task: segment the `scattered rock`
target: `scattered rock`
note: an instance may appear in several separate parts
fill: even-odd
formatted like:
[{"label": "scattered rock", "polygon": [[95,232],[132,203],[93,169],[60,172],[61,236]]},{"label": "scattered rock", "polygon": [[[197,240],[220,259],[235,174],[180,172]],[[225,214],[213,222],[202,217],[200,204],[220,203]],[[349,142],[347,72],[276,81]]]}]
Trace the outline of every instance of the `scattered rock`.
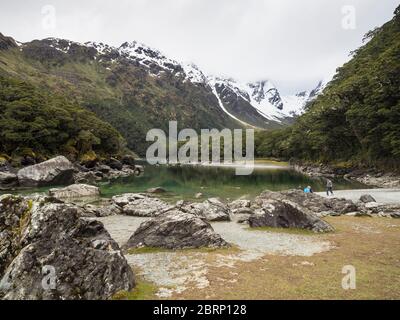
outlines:
[{"label": "scattered rock", "polygon": [[144,171],[144,167],[139,165],[135,165],[134,171],[134,175],[136,176],[140,176]]},{"label": "scattered rock", "polygon": [[316,194],[305,193],[301,190],[288,190],[290,191],[275,192],[265,191],[259,196],[255,199],[255,203],[262,206],[263,201],[274,200],[280,200],[278,201],[286,200],[291,201],[302,207],[307,209],[320,216],[331,215],[341,215],[350,212],[358,211],[359,209],[357,205],[353,201],[344,199],[334,198],[325,198]]},{"label": "scattered rock", "polygon": [[58,188],[50,189],[49,191],[49,195],[56,198],[61,199],[69,198],[92,197],[96,197],[100,196],[100,190],[98,187],[84,184],[74,184],[64,188]]},{"label": "scattered rock", "polygon": [[113,169],[116,170],[122,170],[123,166],[123,164],[118,160],[114,158],[110,158],[108,162],[108,166]]},{"label": "scattered rock", "polygon": [[123,247],[125,249],[141,247],[155,247],[171,249],[197,248],[204,247],[211,247],[215,248],[222,247],[227,247],[228,243],[224,240],[213,229],[209,223],[194,215],[178,211],[172,211],[165,214],[142,223],[133,235]]},{"label": "scattered rock", "polygon": [[74,175],[74,179],[75,183],[88,184],[93,184],[97,182],[102,180],[102,178],[96,175],[95,172],[91,171],[87,172],[79,172],[75,174]]},{"label": "scattered rock", "polygon": [[196,193],[195,195],[195,199],[199,199],[203,197],[203,193]]},{"label": "scattered rock", "polygon": [[96,170],[101,172],[105,174],[109,173],[111,169],[109,166],[102,164],[103,165],[98,165],[96,168]]},{"label": "scattered rock", "polygon": [[[54,299],[64,300],[81,299],[109,299],[117,292],[123,290],[131,290],[134,285],[134,278],[133,273],[117,244],[110,236],[99,221],[89,221],[79,218],[77,206],[70,204],[52,202],[51,198],[32,199],[8,195],[0,198],[0,279],[0,299],[34,300],[39,299],[43,300]],[[43,285],[43,272],[55,273],[54,282],[49,283],[54,286],[49,288]]]},{"label": "scattered rock", "polygon": [[193,214],[211,222],[220,221],[230,221],[229,209],[228,206],[223,203],[220,199],[216,198],[210,198],[201,203],[192,203],[181,206],[181,210],[188,213]]},{"label": "scattered rock", "polygon": [[251,202],[250,200],[246,200],[240,199],[241,200],[236,200],[227,205],[229,206],[230,210],[231,209],[234,214],[235,212],[235,210],[240,210],[244,208],[250,208],[251,206]]},{"label": "scattered rock", "polygon": [[366,195],[362,195],[359,200],[364,203],[369,203],[376,202],[376,201],[371,195],[367,194]]},{"label": "scattered rock", "polygon": [[109,216],[122,214],[122,209],[118,206],[114,204],[112,204],[97,206],[90,204],[88,204],[84,206],[79,208],[79,215],[82,217],[105,217]]},{"label": "scattered rock", "polygon": [[135,160],[134,156],[130,155],[124,155],[122,158],[122,163],[125,165],[132,166],[130,167],[135,167]]},{"label": "scattered rock", "polygon": [[249,221],[250,227],[263,227],[294,228],[298,228],[311,230],[315,232],[327,232],[335,230],[329,224],[318,217],[308,210],[299,206],[295,203],[287,200],[280,201],[276,200],[270,200],[263,203],[263,208],[264,213],[258,213],[250,216]]},{"label": "scattered rock", "polygon": [[346,179],[350,179],[355,180],[362,183],[366,185],[383,188],[400,188],[400,176],[395,173],[382,173],[376,172],[370,171],[372,172],[366,172],[363,170],[356,170],[350,173],[345,176]]},{"label": "scattered rock", "polygon": [[155,187],[157,188],[151,188],[146,191],[148,193],[158,194],[167,192],[164,188],[160,187]]},{"label": "scattered rock", "polygon": [[7,189],[9,188],[16,187],[18,184],[18,178],[15,174],[7,172],[0,172],[0,189],[3,188]]},{"label": "scattered rock", "polygon": [[125,195],[114,196],[111,201],[122,209],[122,214],[131,216],[146,217],[154,217],[164,213],[176,207],[172,206],[165,202],[159,199],[151,197],[147,195],[139,194],[123,194]]},{"label": "scattered rock", "polygon": [[63,156],[60,156],[41,163],[23,168],[19,170],[17,175],[20,186],[27,187],[33,187],[55,185],[67,185],[73,183],[73,177],[74,167],[68,159]]},{"label": "scattered rock", "polygon": [[374,202],[367,202],[369,203],[365,203],[365,207],[368,209],[380,208],[378,207],[382,206],[378,203]]},{"label": "scattered rock", "polygon": [[126,193],[126,194],[114,196],[112,198],[112,202],[121,207],[123,207],[129,203],[134,201],[138,199],[143,199],[148,197],[148,196],[144,194],[132,193]]}]

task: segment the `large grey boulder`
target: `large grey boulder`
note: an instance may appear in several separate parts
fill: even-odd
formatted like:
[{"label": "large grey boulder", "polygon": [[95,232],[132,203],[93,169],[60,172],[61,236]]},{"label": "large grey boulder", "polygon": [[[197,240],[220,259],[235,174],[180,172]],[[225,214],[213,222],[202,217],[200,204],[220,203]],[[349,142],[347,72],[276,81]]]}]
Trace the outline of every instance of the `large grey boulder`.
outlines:
[{"label": "large grey boulder", "polygon": [[54,188],[49,190],[49,195],[56,198],[61,199],[66,199],[86,197],[96,197],[100,196],[100,190],[98,187],[84,184],[74,184],[63,188]]},{"label": "large grey boulder", "polygon": [[67,185],[73,183],[73,178],[74,168],[70,161],[62,155],[57,157],[41,163],[23,168],[18,171],[17,175],[20,186],[27,187],[47,186],[52,185]]},{"label": "large grey boulder", "polygon": [[363,195],[362,195],[359,200],[364,203],[367,203],[376,202],[376,201],[371,195],[367,194]]},{"label": "large grey boulder", "polygon": [[112,203],[118,206],[122,209],[122,214],[130,216],[145,217],[154,217],[162,214],[175,208],[164,201],[157,198],[152,197],[144,194],[138,194],[131,193],[112,197]]},{"label": "large grey boulder", "polygon": [[79,218],[77,207],[71,204],[66,204],[52,198],[29,199],[17,196],[6,195],[0,198],[0,299],[58,299],[62,300],[77,299],[109,299],[118,291],[132,289],[134,285],[134,278],[133,273],[116,242],[112,239],[101,223],[97,221],[89,221]]},{"label": "large grey boulder", "polygon": [[111,169],[118,170],[122,170],[123,166],[123,164],[118,160],[114,158],[110,158],[107,164],[108,164],[108,165]]},{"label": "large grey boulder", "polygon": [[18,185],[18,179],[17,175],[14,174],[9,172],[1,172],[0,170],[0,189],[6,189],[10,188],[15,187]]},{"label": "large grey boulder", "polygon": [[210,198],[201,203],[193,203],[185,204],[180,207],[180,210],[189,213],[193,214],[211,222],[220,221],[230,221],[229,209],[228,206],[223,203],[220,199],[216,198]]},{"label": "large grey boulder", "polygon": [[141,224],[137,230],[123,247],[125,249],[143,247],[155,247],[171,249],[198,248],[203,247],[210,247],[215,248],[228,246],[228,244],[220,235],[215,232],[209,223],[194,215],[175,210],[167,213],[158,217],[153,218]]},{"label": "large grey boulder", "polygon": [[114,204],[109,204],[97,205],[87,204],[78,208],[79,214],[82,217],[104,217],[123,214],[122,213],[122,211],[120,207]]},{"label": "large grey boulder", "polygon": [[262,204],[263,201],[267,200],[279,200],[277,201],[287,200],[295,203],[300,206],[309,210],[316,214],[321,216],[328,215],[342,215],[347,213],[352,212],[358,211],[358,206],[353,201],[341,198],[325,198],[317,194],[305,193],[301,190],[291,190],[279,192],[265,191],[259,196],[255,199],[255,204]]},{"label": "large grey boulder", "polygon": [[327,232],[335,230],[329,224],[318,217],[308,210],[297,205],[297,204],[287,200],[280,201],[274,200],[269,200],[268,202],[264,202],[262,209],[264,213],[257,213],[249,217],[249,221],[250,227],[264,227],[287,228],[296,228],[312,230],[314,232]]}]

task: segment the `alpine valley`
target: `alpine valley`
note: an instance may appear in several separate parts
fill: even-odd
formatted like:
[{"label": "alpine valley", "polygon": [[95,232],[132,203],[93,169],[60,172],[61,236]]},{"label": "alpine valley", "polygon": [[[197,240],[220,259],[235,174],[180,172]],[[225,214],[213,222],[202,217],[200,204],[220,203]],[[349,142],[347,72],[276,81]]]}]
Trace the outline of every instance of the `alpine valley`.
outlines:
[{"label": "alpine valley", "polygon": [[322,91],[326,84],[321,81],[311,90],[288,96],[282,96],[274,84],[268,80],[246,83],[205,74],[194,64],[181,63],[165,56],[159,51],[137,42],[125,42],[119,48],[100,43],[88,42],[84,44],[62,39],[50,38],[23,43],[0,34],[0,100],[3,110],[0,120],[2,127],[0,153],[13,158],[29,153],[41,158],[47,158],[53,155],[63,154],[75,160],[94,152],[100,155],[117,154],[127,147],[142,156],[149,145],[145,142],[146,132],[153,128],[167,129],[169,120],[177,120],[181,130],[188,127],[198,130],[204,128],[242,128],[277,129],[292,123],[294,118],[302,113],[305,105]]}]

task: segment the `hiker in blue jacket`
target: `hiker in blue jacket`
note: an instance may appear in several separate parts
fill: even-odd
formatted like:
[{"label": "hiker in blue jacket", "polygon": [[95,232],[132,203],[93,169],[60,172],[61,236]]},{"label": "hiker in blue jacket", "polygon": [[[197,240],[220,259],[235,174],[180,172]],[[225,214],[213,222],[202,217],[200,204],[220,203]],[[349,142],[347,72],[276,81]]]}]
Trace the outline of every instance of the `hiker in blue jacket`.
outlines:
[{"label": "hiker in blue jacket", "polygon": [[312,186],[307,186],[304,190],[305,193],[313,193],[313,191],[311,187]]}]

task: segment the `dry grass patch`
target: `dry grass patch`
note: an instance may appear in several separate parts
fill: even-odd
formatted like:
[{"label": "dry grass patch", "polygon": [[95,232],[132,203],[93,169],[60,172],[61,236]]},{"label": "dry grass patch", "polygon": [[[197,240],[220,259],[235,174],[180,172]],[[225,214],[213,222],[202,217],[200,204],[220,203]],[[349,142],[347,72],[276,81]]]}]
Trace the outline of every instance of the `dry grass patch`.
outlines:
[{"label": "dry grass patch", "polygon": [[[237,262],[233,268],[210,267],[207,277],[211,285],[204,289],[189,289],[180,294],[176,294],[173,298],[182,299],[329,299],[400,299],[400,221],[395,219],[375,218],[340,217],[329,217],[325,219],[336,228],[336,232],[322,235],[312,235],[313,239],[327,240],[332,242],[336,247],[332,250],[309,257],[268,255],[258,260],[250,262]],[[342,269],[346,265],[353,265],[356,269],[356,290],[344,290],[341,285],[343,276]]]}]

